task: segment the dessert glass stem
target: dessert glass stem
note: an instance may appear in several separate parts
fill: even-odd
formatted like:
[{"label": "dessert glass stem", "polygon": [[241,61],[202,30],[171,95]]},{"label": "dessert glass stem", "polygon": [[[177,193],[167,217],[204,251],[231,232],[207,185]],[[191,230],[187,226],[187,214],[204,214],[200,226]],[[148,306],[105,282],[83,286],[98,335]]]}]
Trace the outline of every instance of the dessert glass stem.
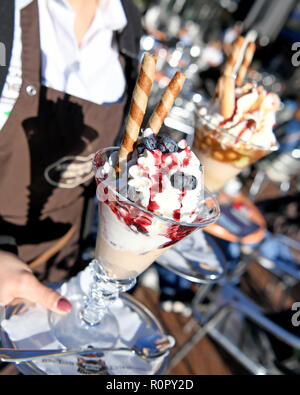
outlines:
[{"label": "dessert glass stem", "polygon": [[90,286],[89,293],[83,308],[80,313],[81,320],[88,326],[94,326],[99,324],[106,313],[109,307],[119,296],[120,292],[126,292],[134,286],[136,282],[136,278],[131,278],[122,280],[116,279],[110,279],[101,265],[98,260],[94,259],[90,264],[90,268],[92,273],[92,282]]}]

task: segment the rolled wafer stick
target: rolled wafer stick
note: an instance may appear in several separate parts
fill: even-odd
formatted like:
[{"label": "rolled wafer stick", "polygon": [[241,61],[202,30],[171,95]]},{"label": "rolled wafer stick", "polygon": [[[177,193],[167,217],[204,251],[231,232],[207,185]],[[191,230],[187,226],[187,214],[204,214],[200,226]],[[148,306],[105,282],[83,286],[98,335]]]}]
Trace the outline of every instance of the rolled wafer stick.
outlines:
[{"label": "rolled wafer stick", "polygon": [[127,118],[124,135],[119,154],[117,169],[120,163],[127,160],[129,154],[133,151],[133,147],[138,137],[143,120],[147,105],[150,92],[154,78],[157,60],[156,56],[148,53],[145,53],[143,57],[140,72],[133,93],[130,110]]},{"label": "rolled wafer stick", "polygon": [[256,48],[256,46],[254,42],[249,42],[249,43],[245,52],[244,58],[239,70],[238,71],[236,81],[236,85],[238,86],[242,86],[244,80],[247,73],[249,67],[252,61]]},{"label": "rolled wafer stick", "polygon": [[147,128],[151,128],[154,134],[158,134],[159,131],[166,117],[174,103],[175,100],[182,88],[184,84],[186,76],[180,72],[176,72],[163,94],[160,101],[154,111],[147,124]]},{"label": "rolled wafer stick", "polygon": [[241,87],[241,91],[242,95],[249,93],[253,88],[254,86],[253,82],[249,82],[247,83],[243,86]]},{"label": "rolled wafer stick", "polygon": [[245,37],[239,36],[236,40],[234,44],[232,52],[228,59],[226,63],[223,71],[223,75],[232,75],[236,65],[237,65],[240,60],[241,54],[242,49],[245,41]]},{"label": "rolled wafer stick", "polygon": [[213,96],[213,102],[219,96],[220,92],[220,86],[221,82],[220,79],[221,79],[223,75],[229,76],[233,76],[233,74],[235,67],[240,60],[241,54],[242,49],[245,42],[245,38],[241,36],[239,36],[236,40],[233,46],[232,52],[229,57],[224,67],[222,74],[217,83],[215,92]]},{"label": "rolled wafer stick", "polygon": [[256,100],[249,109],[248,112],[251,112],[249,113],[256,111],[260,109],[265,98],[265,95],[266,93],[262,85],[257,87],[258,96]]},{"label": "rolled wafer stick", "polygon": [[220,114],[226,119],[230,118],[233,114],[235,109],[235,79],[232,77],[225,75],[224,74],[221,78],[220,83],[220,91],[219,95],[220,105]]}]

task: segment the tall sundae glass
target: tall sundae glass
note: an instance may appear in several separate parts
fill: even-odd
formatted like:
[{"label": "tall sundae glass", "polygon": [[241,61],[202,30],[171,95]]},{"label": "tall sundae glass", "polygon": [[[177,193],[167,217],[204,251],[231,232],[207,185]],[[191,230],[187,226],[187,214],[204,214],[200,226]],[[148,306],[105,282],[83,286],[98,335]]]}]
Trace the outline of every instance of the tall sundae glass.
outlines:
[{"label": "tall sundae glass", "polygon": [[163,253],[173,245],[194,231],[209,225],[216,221],[219,215],[219,207],[217,201],[205,190],[201,190],[198,201],[191,212],[185,213],[193,221],[187,222],[176,219],[175,213],[170,218],[148,210],[128,198],[132,197],[118,192],[114,184],[115,178],[111,177],[111,173],[106,171],[112,158],[116,158],[119,151],[119,147],[110,147],[97,152],[93,161],[97,184],[98,212],[99,217],[95,259],[90,263],[90,267],[93,279],[91,283],[89,294],[84,298],[80,295],[67,295],[73,305],[72,312],[65,317],[51,312],[51,324],[56,337],[66,348],[94,344],[100,347],[110,347],[120,338],[116,320],[109,310],[109,305],[118,298],[120,292],[125,292],[135,285],[137,277],[143,272]]},{"label": "tall sundae glass", "polygon": [[89,291],[84,298],[80,295],[66,295],[73,305],[72,311],[66,317],[51,312],[50,319],[53,333],[60,342],[68,348],[88,345],[92,344],[99,347],[112,347],[119,338],[118,323],[108,307],[118,298],[120,293],[129,290],[136,282],[136,278],[152,264],[155,259],[169,248],[192,232],[216,221],[219,215],[219,207],[216,201],[203,187],[203,178],[202,167],[199,160],[184,140],[177,142],[168,136],[158,134],[161,125],[183,84],[185,76],[177,72],[172,79],[145,130],[140,131],[140,125],[147,101],[142,100],[148,97],[155,70],[155,57],[145,54],[134,94],[121,147],[112,147],[101,149],[94,155],[93,164],[97,186],[97,191],[99,222],[95,253],[95,258],[90,264],[91,279]]}]

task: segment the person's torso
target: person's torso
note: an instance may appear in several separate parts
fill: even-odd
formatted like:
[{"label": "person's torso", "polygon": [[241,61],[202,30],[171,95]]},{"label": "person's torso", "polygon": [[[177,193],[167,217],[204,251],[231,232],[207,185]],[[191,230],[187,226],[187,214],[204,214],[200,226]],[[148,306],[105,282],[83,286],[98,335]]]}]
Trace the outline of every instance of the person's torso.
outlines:
[{"label": "person's torso", "polygon": [[99,105],[41,85],[40,80],[40,64],[41,60],[37,1],[33,1],[21,11],[22,51],[22,83],[17,100],[0,134],[0,225],[2,232],[16,236],[18,244],[26,246],[23,259],[32,259],[36,254],[31,247],[36,244],[39,253],[44,249],[43,244],[63,236],[78,219],[83,205],[83,196],[86,188],[93,179],[91,159],[96,150],[112,144],[121,124],[123,113],[124,101],[108,105]]}]

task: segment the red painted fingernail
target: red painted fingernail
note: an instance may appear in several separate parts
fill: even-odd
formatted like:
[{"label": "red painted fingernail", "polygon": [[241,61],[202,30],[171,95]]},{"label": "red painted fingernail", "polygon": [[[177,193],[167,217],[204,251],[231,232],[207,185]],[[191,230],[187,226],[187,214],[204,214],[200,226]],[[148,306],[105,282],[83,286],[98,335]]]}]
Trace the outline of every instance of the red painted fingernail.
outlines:
[{"label": "red painted fingernail", "polygon": [[61,312],[65,313],[69,313],[71,311],[72,307],[71,303],[66,299],[62,297],[58,300],[56,308]]}]

